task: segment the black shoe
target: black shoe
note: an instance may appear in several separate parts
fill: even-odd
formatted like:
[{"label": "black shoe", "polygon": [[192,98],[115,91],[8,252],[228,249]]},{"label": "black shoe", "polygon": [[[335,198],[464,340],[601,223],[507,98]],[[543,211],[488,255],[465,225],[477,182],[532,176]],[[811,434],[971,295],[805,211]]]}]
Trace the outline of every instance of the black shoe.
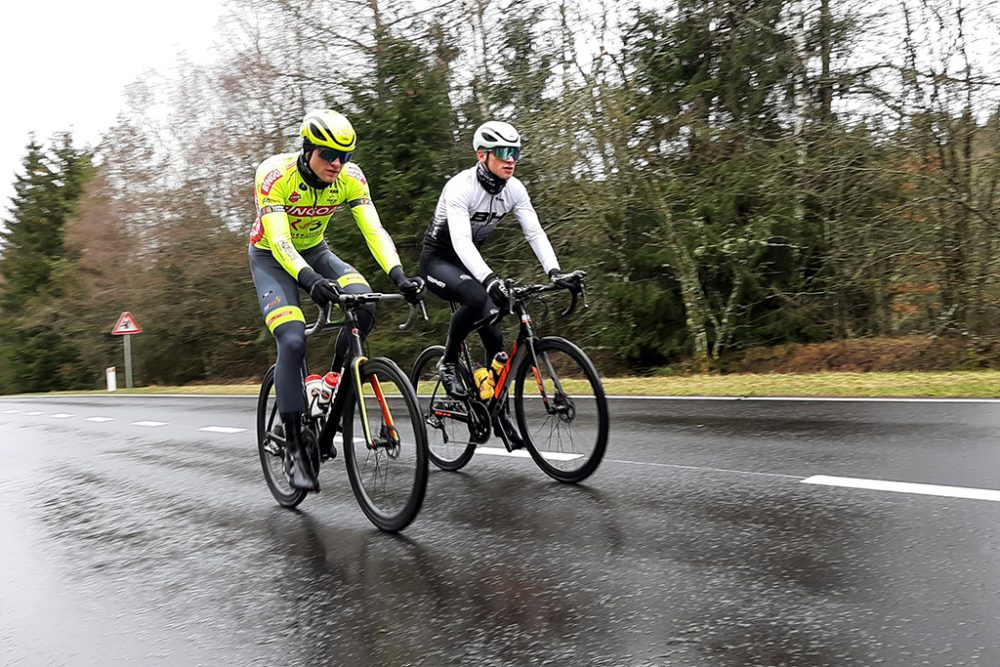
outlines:
[{"label": "black shoe", "polygon": [[300,447],[293,450],[286,449],[286,455],[289,460],[289,483],[295,489],[313,492],[318,492],[320,487],[309,456],[305,455],[304,451]]},{"label": "black shoe", "polygon": [[524,447],[524,443],[516,426],[510,420],[509,414],[505,411],[500,413],[494,420],[494,434],[498,437],[507,442],[512,450],[520,449]]},{"label": "black shoe", "polygon": [[468,397],[468,393],[460,379],[457,376],[455,363],[446,363],[442,361],[438,365],[437,369],[441,383],[448,395],[457,400],[466,400]]},{"label": "black shoe", "polygon": [[299,413],[281,414],[286,436],[285,456],[286,469],[288,473],[290,485],[295,489],[316,492],[320,490],[318,481],[311,458],[307,453],[303,441],[301,429],[301,417]]}]

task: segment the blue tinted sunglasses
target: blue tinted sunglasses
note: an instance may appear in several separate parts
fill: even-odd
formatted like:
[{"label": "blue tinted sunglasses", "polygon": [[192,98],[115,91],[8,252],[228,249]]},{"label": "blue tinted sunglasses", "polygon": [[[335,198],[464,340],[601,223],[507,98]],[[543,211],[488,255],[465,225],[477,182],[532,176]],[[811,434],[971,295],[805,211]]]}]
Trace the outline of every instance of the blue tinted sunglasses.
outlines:
[{"label": "blue tinted sunglasses", "polygon": [[352,154],[351,152],[340,151],[333,149],[323,147],[325,148],[319,148],[318,153],[319,157],[324,160],[331,163],[339,159],[342,165],[350,161]]},{"label": "blue tinted sunglasses", "polygon": [[520,148],[508,146],[501,146],[490,149],[490,150],[498,159],[503,160],[513,159],[515,161],[519,160],[520,154]]}]

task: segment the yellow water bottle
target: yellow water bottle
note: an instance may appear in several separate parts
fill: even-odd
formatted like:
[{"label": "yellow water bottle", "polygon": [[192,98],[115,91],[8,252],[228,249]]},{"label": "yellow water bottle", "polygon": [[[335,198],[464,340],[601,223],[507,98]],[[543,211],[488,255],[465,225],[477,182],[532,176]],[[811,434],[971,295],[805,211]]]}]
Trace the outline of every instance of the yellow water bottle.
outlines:
[{"label": "yellow water bottle", "polygon": [[493,397],[494,389],[492,378],[489,370],[483,367],[477,367],[473,373],[475,383],[479,390],[480,396],[483,401],[488,400]]},{"label": "yellow water bottle", "polygon": [[491,363],[492,377],[492,383],[494,387],[499,381],[500,376],[506,365],[508,358],[508,354],[504,351],[502,351],[497,353]]}]

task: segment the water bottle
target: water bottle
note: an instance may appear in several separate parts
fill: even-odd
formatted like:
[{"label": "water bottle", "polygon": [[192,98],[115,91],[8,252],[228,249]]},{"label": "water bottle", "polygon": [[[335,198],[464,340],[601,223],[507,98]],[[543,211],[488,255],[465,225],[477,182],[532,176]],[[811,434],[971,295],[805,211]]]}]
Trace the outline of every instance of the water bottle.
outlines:
[{"label": "water bottle", "polygon": [[477,367],[473,373],[476,387],[478,387],[481,399],[485,401],[493,397],[494,391],[494,382],[490,370],[483,367]]},{"label": "water bottle", "polygon": [[323,407],[321,404],[321,395],[323,388],[323,378],[317,374],[310,374],[304,379],[307,399],[311,416],[316,417],[321,415],[323,411]]},{"label": "water bottle", "polygon": [[339,382],[340,374],[332,371],[327,373],[323,376],[323,381],[320,396],[320,401],[324,408],[325,409],[328,405]]},{"label": "water bottle", "polygon": [[508,354],[504,351],[500,351],[495,356],[491,363],[491,368],[492,384],[495,386],[499,381],[500,376],[504,369],[508,360]]}]

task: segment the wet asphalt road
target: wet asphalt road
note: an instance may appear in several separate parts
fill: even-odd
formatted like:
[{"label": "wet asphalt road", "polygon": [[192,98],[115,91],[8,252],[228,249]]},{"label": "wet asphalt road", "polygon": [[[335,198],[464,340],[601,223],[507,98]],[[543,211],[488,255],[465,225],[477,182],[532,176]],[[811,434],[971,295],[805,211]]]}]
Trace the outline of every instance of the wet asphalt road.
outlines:
[{"label": "wet asphalt road", "polygon": [[263,482],[253,439],[253,398],[90,397],[0,400],[0,665],[621,665],[736,666],[1000,665],[1000,502],[806,484],[803,478],[826,475],[1000,490],[1000,402],[931,402],[613,400],[612,440],[605,463],[584,487],[552,483],[528,460],[478,455],[462,473],[432,472],[423,512],[401,538],[378,533],[356,507],[340,458],[322,472],[324,490],[294,513],[276,507]]}]

